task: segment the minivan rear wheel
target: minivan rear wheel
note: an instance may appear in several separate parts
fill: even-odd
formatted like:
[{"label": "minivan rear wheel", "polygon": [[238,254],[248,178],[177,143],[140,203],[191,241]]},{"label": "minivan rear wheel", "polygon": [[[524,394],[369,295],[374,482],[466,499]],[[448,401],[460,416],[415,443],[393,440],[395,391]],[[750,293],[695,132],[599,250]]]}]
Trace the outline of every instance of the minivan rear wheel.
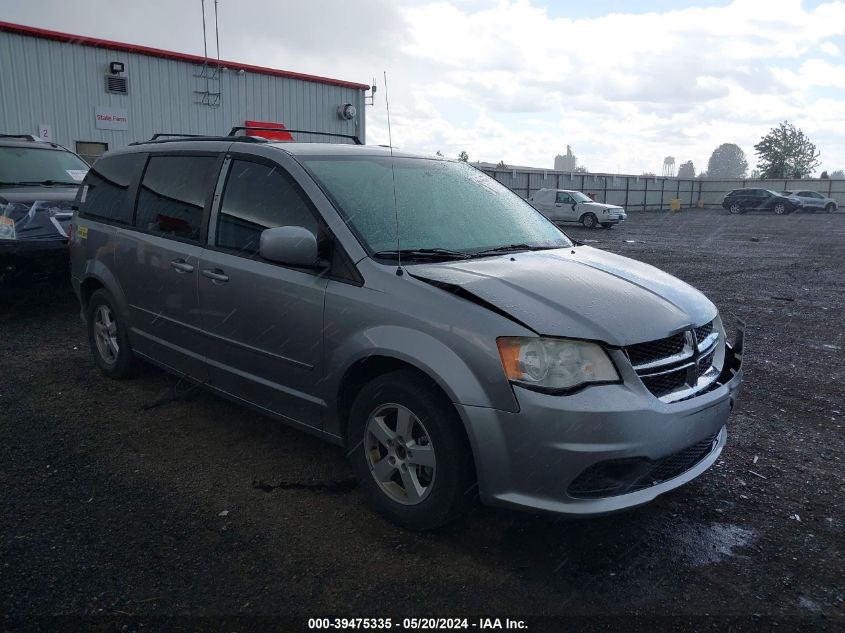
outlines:
[{"label": "minivan rear wheel", "polygon": [[589,229],[592,229],[596,227],[598,223],[598,218],[592,213],[587,213],[581,219],[583,226]]},{"label": "minivan rear wheel", "polygon": [[476,493],[474,461],[462,423],[454,407],[432,382],[413,370],[401,370],[378,377],[366,385],[357,396],[350,410],[348,440],[349,456],[361,486],[373,508],[397,524],[413,530],[431,530],[459,518],[474,502]]},{"label": "minivan rear wheel", "polygon": [[112,378],[126,378],[132,374],[135,366],[134,358],[129,343],[125,325],[118,315],[113,298],[105,289],[99,289],[93,293],[88,303],[86,311],[86,319],[89,342],[95,362],[105,375]]}]

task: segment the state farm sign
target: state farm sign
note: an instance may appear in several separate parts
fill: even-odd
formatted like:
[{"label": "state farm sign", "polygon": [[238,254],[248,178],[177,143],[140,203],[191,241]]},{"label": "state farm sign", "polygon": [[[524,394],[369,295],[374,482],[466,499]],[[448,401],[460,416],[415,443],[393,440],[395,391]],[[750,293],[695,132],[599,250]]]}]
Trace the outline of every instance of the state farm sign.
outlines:
[{"label": "state farm sign", "polygon": [[95,125],[98,129],[121,130],[129,130],[129,125],[128,112],[124,109],[115,108],[95,107]]}]

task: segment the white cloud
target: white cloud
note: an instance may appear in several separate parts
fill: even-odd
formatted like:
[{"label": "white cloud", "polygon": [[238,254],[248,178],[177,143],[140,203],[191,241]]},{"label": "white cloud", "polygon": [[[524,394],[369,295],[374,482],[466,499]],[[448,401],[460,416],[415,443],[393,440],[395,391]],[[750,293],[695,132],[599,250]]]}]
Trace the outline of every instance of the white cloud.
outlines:
[{"label": "white cloud", "polygon": [[820,45],[820,50],[825,53],[831,56],[839,56],[840,50],[838,46],[832,42],[828,41],[824,42]]}]

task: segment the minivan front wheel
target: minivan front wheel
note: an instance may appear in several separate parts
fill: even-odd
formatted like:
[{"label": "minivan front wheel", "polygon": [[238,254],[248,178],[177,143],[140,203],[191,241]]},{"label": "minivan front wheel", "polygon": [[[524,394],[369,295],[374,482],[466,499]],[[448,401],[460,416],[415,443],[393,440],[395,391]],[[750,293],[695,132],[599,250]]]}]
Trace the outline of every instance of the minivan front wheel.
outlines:
[{"label": "minivan front wheel", "polygon": [[461,420],[454,407],[430,381],[413,370],[401,370],[378,377],[363,388],[352,405],[349,423],[349,455],[361,486],[375,509],[397,524],[410,529],[425,530],[437,528],[458,518],[471,506],[475,498],[475,474],[473,458]]},{"label": "minivan front wheel", "polygon": [[130,376],[134,367],[134,358],[129,344],[125,326],[120,320],[112,297],[106,290],[100,289],[93,293],[87,305],[86,315],[89,343],[96,363],[105,375],[114,378],[124,378]]}]

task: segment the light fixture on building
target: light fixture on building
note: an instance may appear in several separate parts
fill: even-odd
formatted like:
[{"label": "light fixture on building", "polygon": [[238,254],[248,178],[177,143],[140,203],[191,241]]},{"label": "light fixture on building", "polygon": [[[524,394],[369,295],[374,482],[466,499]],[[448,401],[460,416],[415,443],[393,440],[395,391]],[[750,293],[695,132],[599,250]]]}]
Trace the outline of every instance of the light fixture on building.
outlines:
[{"label": "light fixture on building", "polygon": [[112,75],[118,75],[124,72],[125,66],[123,62],[112,61],[109,65],[109,70]]},{"label": "light fixture on building", "polygon": [[357,113],[356,107],[351,104],[347,103],[348,104],[342,104],[338,106],[338,114],[339,118],[346,120],[350,120],[354,119]]}]

